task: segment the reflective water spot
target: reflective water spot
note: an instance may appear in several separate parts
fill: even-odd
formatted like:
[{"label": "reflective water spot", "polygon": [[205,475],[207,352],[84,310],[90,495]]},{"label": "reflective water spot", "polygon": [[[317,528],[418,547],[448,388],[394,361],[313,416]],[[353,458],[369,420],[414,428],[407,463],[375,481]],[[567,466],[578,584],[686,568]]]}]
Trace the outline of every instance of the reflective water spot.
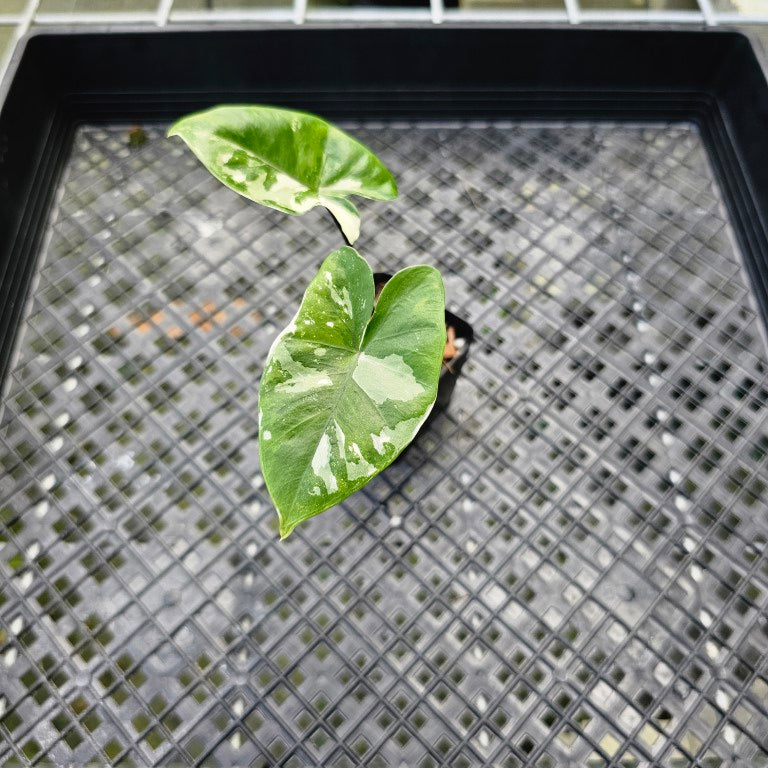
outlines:
[{"label": "reflective water spot", "polygon": [[266,441],[270,440],[272,436],[270,431],[268,430],[267,430],[263,432],[263,439]]},{"label": "reflective water spot", "polygon": [[334,322],[332,321],[327,321],[326,324],[328,327],[333,328],[334,326]]},{"label": "reflective water spot", "polygon": [[32,584],[34,579],[34,576],[31,570],[27,570],[18,577],[19,578],[14,579],[14,583],[16,584],[18,589],[23,592],[26,592]]},{"label": "reflective water spot", "polygon": [[698,566],[694,564],[690,568],[690,572],[693,579],[697,582],[701,582],[703,579],[704,573],[702,569]]},{"label": "reflective water spot", "polygon": [[34,513],[37,518],[41,519],[47,515],[49,511],[50,506],[48,501],[43,500],[36,505],[34,509]]},{"label": "reflective water spot", "polygon": [[223,228],[224,224],[223,220],[213,219],[206,219],[198,217],[190,217],[191,224],[193,225],[199,237],[204,239],[209,237]]},{"label": "reflective water spot", "polygon": [[115,463],[120,470],[126,471],[130,470],[134,466],[135,462],[134,453],[129,451],[120,455],[116,458]]},{"label": "reflective water spot", "polygon": [[383,358],[378,358],[361,353],[352,375],[354,380],[367,395],[377,404],[381,404],[388,400],[409,401],[424,393],[425,389],[416,379],[412,370],[401,356],[393,354]]},{"label": "reflective water spot", "polygon": [[323,433],[312,459],[311,465],[314,473],[321,480],[325,486],[327,493],[332,493],[338,490],[338,483],[332,471],[330,464],[331,447],[330,440],[327,433]]}]

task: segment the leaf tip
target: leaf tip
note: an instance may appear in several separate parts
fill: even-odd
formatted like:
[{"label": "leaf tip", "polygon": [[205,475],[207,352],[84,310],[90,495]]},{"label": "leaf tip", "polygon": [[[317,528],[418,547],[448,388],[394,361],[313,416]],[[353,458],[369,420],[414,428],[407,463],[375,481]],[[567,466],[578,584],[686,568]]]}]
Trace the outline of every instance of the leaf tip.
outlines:
[{"label": "leaf tip", "polygon": [[278,516],[279,532],[279,537],[280,541],[283,541],[291,534],[299,521],[289,522],[285,519],[276,503],[275,505],[275,510]]},{"label": "leaf tip", "polygon": [[293,531],[297,523],[289,524],[285,524],[278,510],[279,522],[279,535],[280,541],[284,541]]},{"label": "leaf tip", "polygon": [[399,192],[396,180],[393,174],[389,171],[390,179],[390,184],[389,197],[386,199],[394,199],[398,197]]}]

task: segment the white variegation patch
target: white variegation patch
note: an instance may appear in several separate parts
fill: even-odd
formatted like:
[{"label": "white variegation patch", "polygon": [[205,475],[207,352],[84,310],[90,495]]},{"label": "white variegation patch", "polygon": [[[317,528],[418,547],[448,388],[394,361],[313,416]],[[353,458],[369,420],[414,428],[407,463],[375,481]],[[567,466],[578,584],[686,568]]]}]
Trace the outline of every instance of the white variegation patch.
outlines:
[{"label": "white variegation patch", "polygon": [[334,420],[334,425],[339,455],[344,464],[346,471],[347,480],[353,481],[370,476],[376,472],[376,467],[366,461],[356,443],[352,443],[348,449],[346,446],[346,437],[338,422]]},{"label": "white variegation patch", "polygon": [[315,390],[319,388],[333,386],[333,381],[327,374],[320,372],[310,373],[296,376],[276,386],[275,391],[294,394],[304,393]]},{"label": "white variegation patch", "polygon": [[381,455],[385,454],[387,445],[399,446],[407,443],[413,438],[428,416],[431,411],[431,406],[422,418],[406,419],[399,422],[395,425],[386,427],[377,434],[371,432],[370,436],[374,449]]},{"label": "white variegation patch", "polygon": [[385,445],[394,443],[391,438],[387,429],[385,427],[378,435],[373,433],[370,435],[374,448],[380,455],[384,455],[386,451]]},{"label": "white variegation patch", "polygon": [[[313,115],[257,105],[225,105],[182,118],[169,129],[168,136],[180,136],[215,177],[238,193],[256,202],[288,213],[303,214],[316,206],[324,206],[333,214],[350,244],[359,236],[360,220],[358,211],[347,197],[352,194],[377,199],[393,199],[397,193],[394,178],[377,157],[361,144],[334,126]],[[326,163],[326,157],[332,157],[336,162]]]},{"label": "white variegation patch", "polygon": [[339,292],[334,284],[332,275],[329,271],[325,271],[325,276],[332,299],[345,313],[351,319],[353,315],[352,304],[348,288],[344,285]]},{"label": "white variegation patch", "polygon": [[314,473],[323,483],[326,489],[326,493],[335,493],[338,489],[338,482],[331,468],[331,443],[328,434],[324,432],[321,437],[312,459],[311,464]]},{"label": "white variegation patch", "polygon": [[[333,381],[325,371],[320,371],[307,367],[293,357],[284,345],[274,344],[272,350],[270,364],[278,364],[283,371],[288,374],[288,378],[275,386],[275,391],[293,394],[301,394],[325,387],[333,386]],[[291,333],[296,331],[294,323]],[[280,338],[287,335],[287,331]]]},{"label": "white variegation patch", "polygon": [[406,402],[412,400],[422,394],[425,390],[415,377],[413,371],[401,356],[394,354],[381,358],[367,355],[361,352],[352,375],[354,381],[368,396],[375,404],[380,405],[389,400]]}]

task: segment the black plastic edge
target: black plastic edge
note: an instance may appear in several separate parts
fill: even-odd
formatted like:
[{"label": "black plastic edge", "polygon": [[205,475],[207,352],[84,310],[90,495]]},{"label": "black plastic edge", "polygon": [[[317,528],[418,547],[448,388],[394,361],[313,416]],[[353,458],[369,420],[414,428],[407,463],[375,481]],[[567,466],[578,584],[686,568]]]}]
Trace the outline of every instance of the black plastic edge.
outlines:
[{"label": "black plastic edge", "polygon": [[768,326],[768,83],[750,41],[744,35],[737,35],[733,49],[720,71],[714,85],[713,112],[702,128],[725,200],[753,287],[764,326]]},{"label": "black plastic edge", "polygon": [[768,323],[768,86],[748,39],[736,32],[413,27],[214,30],[60,34],[36,32],[24,42],[0,113],[0,378],[4,381],[34,268],[42,229],[75,126],[81,122],[166,121],[190,111],[226,101],[262,101],[316,111],[331,119],[531,119],[536,120],[689,121],[700,126],[745,258],[763,320]]}]

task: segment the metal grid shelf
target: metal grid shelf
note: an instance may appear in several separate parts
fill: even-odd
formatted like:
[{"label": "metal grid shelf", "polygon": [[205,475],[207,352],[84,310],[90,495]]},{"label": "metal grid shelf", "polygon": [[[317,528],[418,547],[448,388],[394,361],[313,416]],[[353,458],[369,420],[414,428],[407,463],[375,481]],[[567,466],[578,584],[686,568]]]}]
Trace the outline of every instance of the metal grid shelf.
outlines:
[{"label": "metal grid shelf", "polygon": [[417,261],[433,262],[445,275],[449,307],[473,322],[478,338],[450,406],[395,465],[346,502],[277,542],[274,515],[257,470],[256,382],[271,339],[292,313],[309,274],[338,241],[336,229],[319,215],[288,217],[250,205],[221,187],[185,152],[151,128],[142,142],[128,127],[81,127],[59,192],[0,431],[0,573],[0,763],[264,766],[768,765],[768,573],[765,499],[768,440],[766,344],[701,138],[689,125],[368,124],[346,126],[383,157],[400,181],[401,197],[392,204],[365,204],[361,251],[388,270]]}]

